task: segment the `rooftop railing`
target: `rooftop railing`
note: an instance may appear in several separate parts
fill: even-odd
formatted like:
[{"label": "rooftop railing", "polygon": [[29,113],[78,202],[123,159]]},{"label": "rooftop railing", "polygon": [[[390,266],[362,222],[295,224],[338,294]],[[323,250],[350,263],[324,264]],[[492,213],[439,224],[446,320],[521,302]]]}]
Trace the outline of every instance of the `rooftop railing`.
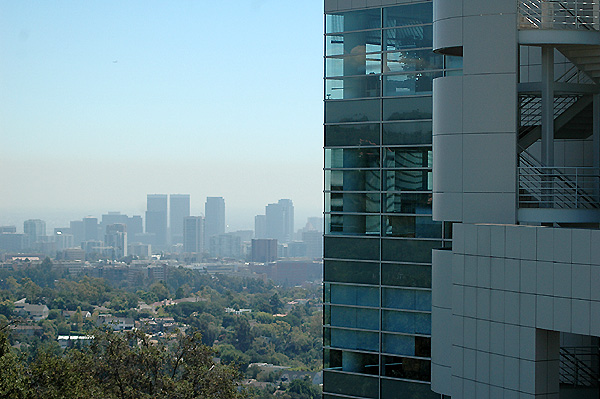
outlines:
[{"label": "rooftop railing", "polygon": [[575,30],[600,30],[600,16],[599,7],[600,1],[582,0],[519,0],[519,29],[552,29]]}]

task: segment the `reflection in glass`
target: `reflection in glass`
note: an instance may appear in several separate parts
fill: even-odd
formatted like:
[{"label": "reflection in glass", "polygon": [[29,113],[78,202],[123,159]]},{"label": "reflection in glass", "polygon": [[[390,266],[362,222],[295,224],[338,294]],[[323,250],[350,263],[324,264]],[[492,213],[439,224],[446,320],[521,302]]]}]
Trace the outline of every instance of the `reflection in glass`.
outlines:
[{"label": "reflection in glass", "polygon": [[[323,373],[323,385],[325,390],[331,393],[348,396],[374,399],[379,398],[379,381],[377,377],[371,376],[362,376],[354,374],[346,374],[338,372],[325,370]],[[324,394],[324,399],[333,397],[328,395]],[[339,398],[337,395],[335,399]]]},{"label": "reflection in glass", "polygon": [[382,314],[382,328],[387,331],[410,334],[421,334],[426,335],[431,333],[431,314],[429,313],[406,312],[385,310]]},{"label": "reflection in glass", "polygon": [[379,375],[379,356],[375,354],[370,354],[360,353],[330,349],[324,349],[324,360],[325,368],[327,368],[340,371],[374,375]]},{"label": "reflection in glass", "polygon": [[420,144],[427,145],[432,145],[432,122],[403,122],[401,123],[389,123],[383,124],[383,145],[418,145]]},{"label": "reflection in glass", "polygon": [[432,203],[432,194],[424,193],[386,193],[385,208],[385,213],[397,213],[412,214],[431,215]]},{"label": "reflection in glass", "polygon": [[387,121],[400,120],[413,120],[432,119],[432,100],[431,96],[425,96],[421,97],[400,98],[390,99],[383,99],[383,120]]},{"label": "reflection in glass", "polygon": [[396,75],[386,75],[383,82],[384,86],[384,96],[402,96],[418,94],[432,94],[432,83],[434,78],[443,76],[443,71],[437,72],[429,72],[415,73]]},{"label": "reflection in glass", "polygon": [[386,215],[384,218],[386,223],[385,228],[385,235],[395,237],[420,238],[442,238],[442,226],[441,222],[433,221],[430,216],[396,216]]},{"label": "reflection in glass", "polygon": [[384,46],[383,51],[391,52],[391,51],[412,49],[419,48],[431,48],[433,41],[433,34],[432,25],[426,25],[422,26],[396,29],[387,29],[383,31],[383,40]]},{"label": "reflection in glass", "polygon": [[354,55],[355,56],[368,53],[381,52],[381,31],[377,30],[367,31],[351,33],[345,33],[337,35],[330,35],[326,36],[326,56]]},{"label": "reflection in glass", "polygon": [[386,53],[384,55],[384,73],[389,73],[417,71],[439,69],[443,68],[444,56],[435,53],[434,54],[430,48],[425,50],[405,51],[400,52]]},{"label": "reflection in glass", "polygon": [[371,9],[331,14],[326,15],[326,33],[330,33],[368,29],[374,29],[381,28],[381,11],[378,7]]},{"label": "reflection in glass", "polygon": [[421,168],[419,167],[431,168],[433,159],[431,147],[417,147],[413,148],[403,147],[386,147],[384,154],[384,167],[387,168]]},{"label": "reflection in glass", "polygon": [[325,77],[350,76],[354,75],[377,74],[381,73],[381,54],[358,54],[354,55],[350,55],[345,57],[327,58],[325,63],[326,67]]},{"label": "reflection in glass", "polygon": [[386,176],[385,189],[391,191],[425,191],[432,190],[432,170],[407,170],[386,170]]},{"label": "reflection in glass", "polygon": [[326,79],[325,98],[328,99],[352,99],[361,98],[376,97],[380,95],[381,83],[381,79],[380,75],[371,74],[361,77],[352,77],[333,79]]},{"label": "reflection in glass", "polygon": [[[325,137],[324,139],[326,147],[339,146],[374,146],[380,144],[380,129],[379,124],[357,124],[355,125],[329,125],[325,126]],[[326,105],[332,103],[327,101]]]},{"label": "reflection in glass", "polygon": [[330,224],[326,225],[326,234],[347,235],[380,235],[380,216],[356,215],[348,215],[330,214]]},{"label": "reflection in glass", "polygon": [[400,335],[388,334],[382,334],[383,342],[383,352],[388,353],[410,356],[414,356],[415,350],[415,344],[413,336]]},{"label": "reflection in glass", "polygon": [[356,100],[354,101],[327,101],[325,104],[325,123],[332,123],[363,122],[372,121],[378,121],[380,117],[380,100]]},{"label": "reflection in glass", "polygon": [[413,4],[384,8],[384,27],[388,27],[405,26],[432,23],[433,7],[431,2],[424,2],[426,3]]},{"label": "reflection in glass", "polygon": [[389,377],[423,381],[430,381],[431,375],[431,364],[429,360],[408,358],[406,357],[384,356],[382,364],[382,375]]},{"label": "reflection in glass", "polygon": [[347,187],[353,187],[358,186],[364,188],[358,191],[380,191],[380,172],[376,170],[325,170],[325,190],[342,191]]},{"label": "reflection in glass", "polygon": [[325,149],[325,168],[379,168],[380,164],[379,152],[379,148],[360,148],[356,149],[352,148],[337,148],[333,149]]},{"label": "reflection in glass", "polygon": [[329,204],[325,211],[328,212],[343,212],[366,213],[378,213],[381,211],[380,202],[380,193],[326,193],[326,202]]}]

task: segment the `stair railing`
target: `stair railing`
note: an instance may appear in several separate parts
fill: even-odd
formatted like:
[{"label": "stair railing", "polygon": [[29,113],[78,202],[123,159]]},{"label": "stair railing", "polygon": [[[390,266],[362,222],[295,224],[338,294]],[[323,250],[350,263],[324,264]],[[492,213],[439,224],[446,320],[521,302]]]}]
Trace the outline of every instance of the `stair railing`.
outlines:
[{"label": "stair railing", "polygon": [[598,2],[593,0],[519,0],[519,29],[572,29],[599,30],[599,18],[597,6]]},{"label": "stair railing", "polygon": [[560,382],[564,384],[587,387],[599,387],[600,373],[598,369],[600,362],[598,347],[560,347]]}]

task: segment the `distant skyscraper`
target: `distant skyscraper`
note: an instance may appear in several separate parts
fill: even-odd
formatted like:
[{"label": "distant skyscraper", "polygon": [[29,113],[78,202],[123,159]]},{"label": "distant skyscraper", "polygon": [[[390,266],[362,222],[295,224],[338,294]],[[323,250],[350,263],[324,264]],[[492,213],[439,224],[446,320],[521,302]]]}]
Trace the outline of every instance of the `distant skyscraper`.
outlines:
[{"label": "distant skyscraper", "polygon": [[183,241],[184,218],[190,216],[190,194],[170,194],[170,226],[171,244],[182,243]]},{"label": "distant skyscraper", "polygon": [[128,247],[127,240],[127,228],[126,224],[119,223],[117,224],[111,224],[106,227],[105,242],[105,246],[113,248],[112,254],[114,259],[119,259],[128,255],[127,248]]},{"label": "distant skyscraper", "polygon": [[98,223],[98,219],[94,217],[89,216],[84,218],[83,219],[84,237],[84,241],[98,240],[98,229],[99,231]]},{"label": "distant skyscraper", "polygon": [[71,221],[70,224],[70,231],[73,236],[74,242],[74,246],[79,247],[84,240],[84,225],[83,220],[77,220],[75,221]]},{"label": "distant skyscraper", "polygon": [[147,197],[146,226],[146,233],[152,234],[154,235],[153,246],[156,246],[160,249],[165,247],[167,242],[167,206],[168,198],[166,194],[148,194]]},{"label": "distant skyscraper", "polygon": [[293,240],[294,226],[294,208],[292,200],[288,199],[281,199],[275,204],[268,204],[265,211],[266,215],[266,234],[267,238],[275,238],[281,243],[287,243]]},{"label": "distant skyscraper", "polygon": [[40,238],[46,235],[46,223],[39,219],[32,219],[24,221],[24,233],[28,238],[29,242],[29,246],[31,246],[35,243],[40,240]]},{"label": "distant skyscraper", "polygon": [[200,216],[189,216],[184,218],[183,223],[183,236],[184,252],[193,253],[202,253],[204,246],[204,218]]},{"label": "distant skyscraper", "polygon": [[266,219],[266,215],[256,215],[255,218],[255,232],[254,237],[258,239],[268,238],[267,237],[267,232],[266,223],[267,223]]},{"label": "distant skyscraper", "polygon": [[16,233],[16,226],[0,226],[0,234],[3,233]]},{"label": "distant skyscraper", "polygon": [[208,248],[210,241],[210,237],[222,234],[225,232],[225,202],[223,197],[207,197],[205,205],[205,248]]}]

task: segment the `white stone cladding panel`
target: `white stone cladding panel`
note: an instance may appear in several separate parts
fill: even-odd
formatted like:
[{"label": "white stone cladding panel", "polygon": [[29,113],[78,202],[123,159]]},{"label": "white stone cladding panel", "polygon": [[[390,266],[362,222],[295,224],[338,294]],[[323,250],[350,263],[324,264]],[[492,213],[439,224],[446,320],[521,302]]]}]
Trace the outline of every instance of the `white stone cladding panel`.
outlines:
[{"label": "white stone cladding panel", "polygon": [[[452,286],[452,314],[451,345],[452,349],[451,378],[445,378],[446,386],[436,385],[435,390],[459,399],[499,396],[523,398],[558,397],[559,333],[567,333],[600,336],[600,265],[592,264],[599,254],[594,254],[594,248],[600,248],[600,234],[596,231],[560,228],[501,225],[457,224],[454,229],[462,244],[453,248],[452,260],[444,260],[446,267],[452,267],[451,279],[445,283]],[[494,244],[494,240],[503,240],[503,245]],[[445,284],[439,278],[435,285]],[[448,292],[447,288],[437,287],[443,291]],[[552,248],[545,245],[549,240]],[[483,397],[481,392],[490,392]],[[437,362],[433,354],[432,362]],[[433,341],[439,338],[434,334]]]}]

